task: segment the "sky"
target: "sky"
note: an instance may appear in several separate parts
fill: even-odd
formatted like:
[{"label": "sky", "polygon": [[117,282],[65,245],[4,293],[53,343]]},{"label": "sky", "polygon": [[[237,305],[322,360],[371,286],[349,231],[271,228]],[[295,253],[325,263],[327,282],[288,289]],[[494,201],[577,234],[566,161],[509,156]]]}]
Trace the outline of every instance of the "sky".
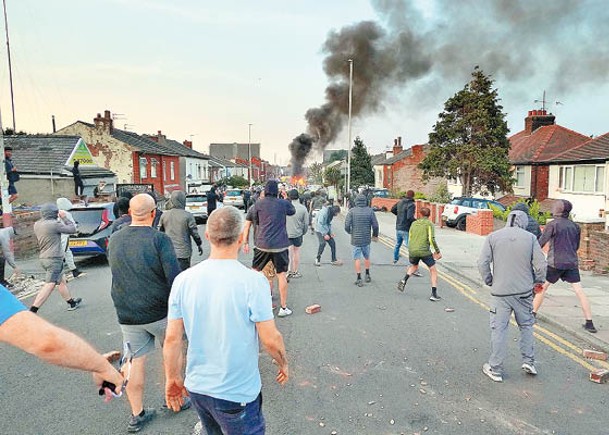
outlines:
[{"label": "sky", "polygon": [[[602,0],[556,0],[552,2],[533,0],[493,0],[491,9],[486,1],[406,0],[309,0],[221,1],[185,0],[7,0],[15,98],[17,129],[33,133],[51,132],[51,115],[55,115],[58,129],[79,120],[91,122],[97,113],[109,110],[116,115],[115,125],[144,135],[161,131],[173,140],[193,140],[195,149],[206,153],[211,142],[247,142],[251,122],[251,140],[262,144],[262,158],[282,165],[289,162],[288,144],[308,127],[303,115],[310,108],[322,105],[328,80],[323,68],[323,46],[329,33],[365,20],[377,21],[390,36],[408,29],[422,48],[422,55],[430,69],[411,79],[384,85],[380,106],[361,112],[353,121],[353,137],[360,136],[373,154],[384,150],[400,135],[405,146],[425,142],[446,100],[466,84],[475,64],[494,77],[512,134],[522,130],[527,110],[540,109],[543,90],[547,90],[547,109],[555,114],[559,124],[590,136],[609,132],[609,77],[606,20],[608,12]],[[0,50],[0,106],[4,128],[12,126],[6,50]],[[347,132],[342,130],[328,149],[346,146]],[[313,152],[310,162],[320,155]]]}]

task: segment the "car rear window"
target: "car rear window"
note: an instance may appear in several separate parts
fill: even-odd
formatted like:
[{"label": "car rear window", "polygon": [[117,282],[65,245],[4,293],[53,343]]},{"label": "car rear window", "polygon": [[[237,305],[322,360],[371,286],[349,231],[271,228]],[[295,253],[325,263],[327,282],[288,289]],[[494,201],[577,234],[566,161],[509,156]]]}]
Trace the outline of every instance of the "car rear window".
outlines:
[{"label": "car rear window", "polygon": [[77,224],[78,230],[76,236],[88,236],[94,234],[99,227],[102,222],[102,216],[104,209],[89,209],[85,210],[71,210],[70,212]]},{"label": "car rear window", "polygon": [[241,192],[239,191],[227,191],[226,195],[229,196],[241,196]]},{"label": "car rear window", "polygon": [[204,202],[208,199],[207,198],[205,195],[201,195],[199,196],[187,196],[186,200],[187,204],[189,202]]}]

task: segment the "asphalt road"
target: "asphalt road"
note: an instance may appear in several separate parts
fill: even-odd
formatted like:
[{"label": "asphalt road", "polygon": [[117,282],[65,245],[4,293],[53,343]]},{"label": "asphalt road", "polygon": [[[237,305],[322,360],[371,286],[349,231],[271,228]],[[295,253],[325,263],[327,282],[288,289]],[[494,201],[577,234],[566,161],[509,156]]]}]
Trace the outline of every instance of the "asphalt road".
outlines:
[{"label": "asphalt road", "polygon": [[[587,369],[574,350],[582,344],[558,331],[547,331],[536,340],[537,378],[522,373],[517,342],[511,341],[504,384],[495,384],[480,372],[489,352],[488,313],[468,296],[462,284],[441,280],[439,284],[440,302],[429,302],[429,274],[424,270],[422,278],[411,278],[404,295],[395,288],[405,269],[392,265],[390,249],[382,243],[372,245],[372,283],[356,288],[348,238],[339,219],[335,224],[339,257],[346,261],[342,268],[329,265],[329,247],[319,268],[312,265],[317,246],[316,236],[305,235],[301,269],[303,278],[290,282],[289,304],[295,312],[291,317],[276,321],[284,336],[290,361],[291,380],[284,388],[274,384],[275,367],[268,356],[262,352],[260,365],[263,378],[264,410],[269,434],[403,434],[424,433],[451,434],[609,434],[606,414],[609,386],[589,382]],[[1,434],[124,434],[129,413],[127,402],[122,399],[106,404],[99,398],[88,375],[45,365],[15,350],[0,344]],[[101,351],[121,348],[121,335],[109,294],[110,272],[104,261],[88,261],[81,265],[88,275],[70,283],[75,294],[85,300],[82,308],[69,313],[59,295],[54,293],[39,315],[86,338]],[[163,412],[141,433],[154,434],[190,434],[198,416],[191,410],[175,415]],[[161,408],[163,385],[160,350],[148,361],[146,405]],[[322,304],[321,313],[306,315],[303,308],[313,303]],[[511,329],[512,338],[518,337],[516,328]],[[248,265],[251,260],[245,256],[241,259]]]}]

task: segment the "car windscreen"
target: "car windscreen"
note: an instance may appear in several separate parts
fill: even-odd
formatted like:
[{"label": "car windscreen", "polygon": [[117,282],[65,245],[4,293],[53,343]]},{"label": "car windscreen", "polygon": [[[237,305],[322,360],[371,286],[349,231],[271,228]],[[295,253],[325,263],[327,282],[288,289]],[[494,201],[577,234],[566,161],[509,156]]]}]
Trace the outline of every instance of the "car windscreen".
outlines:
[{"label": "car windscreen", "polygon": [[207,201],[207,197],[204,195],[200,195],[198,196],[187,196],[186,201],[186,203],[199,202],[203,202]]},{"label": "car windscreen", "polygon": [[226,196],[230,196],[232,197],[237,196],[241,196],[241,192],[239,191],[227,191]]},{"label": "car windscreen", "polygon": [[102,222],[102,215],[105,209],[101,209],[76,210],[71,210],[70,212],[77,224],[77,230],[76,237],[90,236],[96,232]]}]

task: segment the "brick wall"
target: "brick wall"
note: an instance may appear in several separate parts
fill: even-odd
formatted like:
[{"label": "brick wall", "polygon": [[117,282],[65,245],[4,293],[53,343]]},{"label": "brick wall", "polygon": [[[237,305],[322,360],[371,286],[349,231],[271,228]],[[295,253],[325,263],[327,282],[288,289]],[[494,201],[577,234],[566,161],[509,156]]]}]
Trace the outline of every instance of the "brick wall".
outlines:
[{"label": "brick wall", "polygon": [[426,183],[423,182],[423,172],[418,168],[418,164],[425,158],[424,146],[415,144],[412,148],[412,153],[408,156],[390,166],[392,173],[392,181],[390,189],[395,192],[402,191],[406,191],[411,189],[416,192],[421,192],[428,196],[434,194],[441,184],[446,184],[446,180],[442,178],[432,178]]},{"label": "brick wall", "polygon": [[493,230],[494,225],[494,221],[493,214],[491,210],[480,210],[475,214],[470,214],[466,216],[466,232],[483,236],[490,234]]},{"label": "brick wall", "polygon": [[531,196],[541,202],[542,201],[548,198],[549,186],[549,166],[546,165],[542,166],[531,166]]},{"label": "brick wall", "polygon": [[598,243],[603,244],[603,238],[605,226],[604,222],[589,222],[583,223],[577,222],[581,229],[580,240],[580,247],[578,251],[579,263],[580,269],[587,271],[607,268],[609,265],[609,261],[608,254],[598,250]]},{"label": "brick wall", "polygon": [[390,211],[393,206],[394,205],[399,201],[398,199],[384,198],[374,197],[371,202],[371,206],[373,207],[377,207],[382,210],[384,208],[388,211]]},{"label": "brick wall", "polygon": [[[38,247],[37,240],[34,233],[33,227],[35,222],[40,219],[40,214],[38,211],[32,212],[28,212],[16,211],[13,215],[13,226],[18,233],[14,240],[14,249],[15,257],[17,260],[30,258],[38,254]],[[0,227],[2,227],[2,222],[0,218]]]},{"label": "brick wall", "polygon": [[[594,260],[592,263],[588,262],[588,265],[592,266],[592,270],[596,273],[606,274],[609,273],[609,232],[605,231],[598,231],[590,233],[590,255]],[[579,267],[583,269],[581,265]]]}]

